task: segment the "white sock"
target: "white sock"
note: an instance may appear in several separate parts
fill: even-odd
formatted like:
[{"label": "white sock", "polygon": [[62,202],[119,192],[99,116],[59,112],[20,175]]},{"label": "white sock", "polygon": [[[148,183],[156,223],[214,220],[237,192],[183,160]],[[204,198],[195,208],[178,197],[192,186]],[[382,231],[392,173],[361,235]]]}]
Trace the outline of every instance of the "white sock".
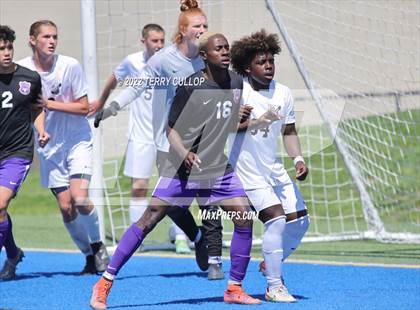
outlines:
[{"label": "white sock", "polygon": [[286,226],[284,231],[283,240],[283,251],[284,249],[283,260],[284,260],[292,254],[296,249],[301,242],[302,239],[308,229],[310,224],[310,220],[308,215],[286,223]]},{"label": "white sock", "polygon": [[209,256],[208,261],[209,264],[221,264],[222,262],[221,256]]},{"label": "white sock", "polygon": [[100,235],[99,224],[98,216],[95,206],[92,211],[89,214],[85,215],[79,213],[79,216],[84,227],[89,237],[90,243],[96,243],[101,241]]},{"label": "white sock", "polygon": [[269,289],[270,288],[278,287],[282,285],[281,274],[282,276],[283,248],[283,234],[285,229],[286,223],[286,216],[281,216],[270,220],[264,223],[265,228],[263,236],[262,246],[262,250],[266,268],[265,271]]},{"label": "white sock", "polygon": [[148,200],[145,198],[132,198],[130,199],[129,208],[129,215],[131,223],[133,223],[137,222],[144,213],[148,205]]},{"label": "white sock", "polygon": [[70,235],[72,239],[77,246],[84,255],[93,255],[88,236],[80,219],[80,218],[79,214],[73,221],[69,222],[64,222],[64,224]]}]

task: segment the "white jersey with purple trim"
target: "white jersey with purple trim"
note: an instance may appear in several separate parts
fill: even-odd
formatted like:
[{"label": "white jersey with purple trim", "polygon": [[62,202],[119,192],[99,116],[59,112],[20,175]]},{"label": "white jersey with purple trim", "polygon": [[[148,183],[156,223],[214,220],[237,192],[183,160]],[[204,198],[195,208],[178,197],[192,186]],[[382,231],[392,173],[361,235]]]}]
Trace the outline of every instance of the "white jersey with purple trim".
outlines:
[{"label": "white jersey with purple trim", "polygon": [[[54,64],[49,72],[38,72],[32,56],[22,59],[17,63],[39,73],[42,81],[42,93],[44,99],[54,100],[65,103],[73,102],[82,97],[87,95],[88,87],[85,75],[81,66],[77,60],[71,57],[56,54],[54,57]],[[81,141],[92,143],[92,133],[90,125],[86,117],[81,115],[77,115],[58,111],[46,110],[45,130],[50,134],[50,142],[43,148],[38,148],[38,152],[48,158],[58,152],[65,150]]]},{"label": "white jersey with purple trim", "polygon": [[[153,89],[149,88],[142,92],[140,96],[134,101],[130,108],[130,116],[128,130],[128,139],[136,142],[147,143],[149,144],[154,143],[153,137],[152,114],[152,103]],[[143,51],[128,55],[116,68],[114,74],[118,82],[122,82],[127,78],[134,78],[139,76],[146,63],[145,54]]]},{"label": "white jersey with purple trim", "polygon": [[249,83],[247,78],[244,78],[244,85],[242,99],[242,104],[252,105],[253,109],[250,116],[251,119],[257,119],[271,108],[277,110],[281,119],[264,128],[251,130],[233,135],[229,137],[228,144],[230,151],[230,163],[235,166],[235,170],[242,182],[246,190],[267,187],[267,185],[274,186],[291,182],[290,178],[281,160],[276,155],[279,138],[282,134],[281,130],[283,125],[288,124],[295,123],[295,117],[293,100],[291,92],[289,88],[274,81],[271,82],[268,90],[255,91]]}]

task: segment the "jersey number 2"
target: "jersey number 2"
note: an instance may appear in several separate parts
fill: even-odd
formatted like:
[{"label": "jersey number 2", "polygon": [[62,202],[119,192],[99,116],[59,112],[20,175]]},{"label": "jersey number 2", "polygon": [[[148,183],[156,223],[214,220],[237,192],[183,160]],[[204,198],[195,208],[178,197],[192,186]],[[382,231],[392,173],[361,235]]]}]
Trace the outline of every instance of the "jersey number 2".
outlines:
[{"label": "jersey number 2", "polygon": [[12,92],[8,91],[4,91],[2,94],[2,101],[1,107],[4,108],[11,108],[13,107],[13,103],[9,101],[11,101],[13,97],[13,96]]}]

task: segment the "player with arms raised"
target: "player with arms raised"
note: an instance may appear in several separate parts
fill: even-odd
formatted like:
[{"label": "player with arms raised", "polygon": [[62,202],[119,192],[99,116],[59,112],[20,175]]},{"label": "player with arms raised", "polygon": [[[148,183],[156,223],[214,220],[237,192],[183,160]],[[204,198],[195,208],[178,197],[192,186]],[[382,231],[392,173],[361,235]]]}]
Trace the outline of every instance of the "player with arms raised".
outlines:
[{"label": "player with arms raised", "polygon": [[[267,33],[262,30],[258,32],[234,42],[232,49],[232,60],[233,68],[244,77],[243,103],[250,116],[248,120],[240,125],[248,130],[239,134],[234,138],[229,139],[231,151],[231,163],[235,165],[235,170],[243,183],[248,197],[259,213],[259,218],[264,224],[265,228],[262,246],[264,261],[261,265],[267,278],[268,286],[265,296],[267,300],[277,302],[294,302],[295,298],[289,294],[283,282],[281,270],[282,263],[298,246],[309,225],[309,219],[304,201],[297,187],[287,173],[282,162],[276,157],[278,138],[282,135],[285,148],[288,154],[294,161],[297,180],[304,180],[309,172],[301,154],[300,145],[295,125],[295,117],[292,94],[289,88],[274,81],[273,79],[275,72],[274,56],[280,52],[280,47],[277,35]],[[267,122],[267,118],[272,120]]]},{"label": "player with arms raised", "polygon": [[43,149],[38,148],[41,172],[41,181],[43,186],[50,188],[57,200],[65,226],[76,245],[86,257],[86,264],[81,274],[89,274],[104,271],[109,260],[104,244],[100,241],[99,225],[97,211],[88,197],[88,191],[89,183],[92,172],[92,148],[93,144],[91,128],[86,117],[88,112],[87,83],[81,66],[76,59],[66,56],[55,54],[58,38],[56,25],[52,21],[42,20],[32,24],[29,33],[30,37],[29,43],[34,55],[20,61],[19,64],[37,72],[41,75],[43,90],[43,105],[46,112],[45,128],[52,136],[50,143]]},{"label": "player with arms raised", "polygon": [[15,197],[29,170],[33,159],[34,135],[32,128],[32,122],[37,131],[39,146],[44,147],[49,139],[49,135],[44,129],[44,123],[45,115],[37,101],[41,93],[41,80],[38,74],[13,62],[15,32],[7,26],[0,25],[0,252],[3,246],[6,250],[7,258],[0,273],[0,280],[11,280],[15,278],[16,266],[24,256],[23,251],[16,246],[12,232],[12,220],[7,211],[10,201]]}]

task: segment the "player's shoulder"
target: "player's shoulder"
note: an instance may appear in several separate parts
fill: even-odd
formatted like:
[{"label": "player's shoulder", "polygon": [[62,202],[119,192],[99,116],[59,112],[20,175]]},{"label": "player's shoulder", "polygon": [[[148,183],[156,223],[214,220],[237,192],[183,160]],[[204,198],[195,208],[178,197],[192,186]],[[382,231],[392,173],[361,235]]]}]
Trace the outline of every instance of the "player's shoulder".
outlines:
[{"label": "player's shoulder", "polygon": [[287,94],[291,93],[291,91],[289,87],[274,80],[271,83],[270,88],[273,88],[275,91],[283,94]]},{"label": "player's shoulder", "polygon": [[140,52],[137,52],[130,54],[126,56],[125,61],[130,62],[132,64],[136,64],[140,62],[143,63],[145,62],[144,56],[144,52],[142,51],[138,51]]},{"label": "player's shoulder", "polygon": [[63,55],[59,54],[57,54],[56,57],[57,57],[56,62],[56,66],[64,66],[69,67],[80,66],[80,64],[78,60],[77,59],[70,56]]},{"label": "player's shoulder", "polygon": [[16,63],[17,67],[17,68],[16,72],[21,76],[22,76],[27,79],[31,79],[31,80],[36,82],[41,81],[41,78],[37,71],[32,70],[25,66],[18,63]]},{"label": "player's shoulder", "polygon": [[27,56],[29,57],[26,57],[17,61],[16,60],[16,65],[17,64],[23,67],[27,68],[31,70],[35,70],[34,64],[31,56]]}]

